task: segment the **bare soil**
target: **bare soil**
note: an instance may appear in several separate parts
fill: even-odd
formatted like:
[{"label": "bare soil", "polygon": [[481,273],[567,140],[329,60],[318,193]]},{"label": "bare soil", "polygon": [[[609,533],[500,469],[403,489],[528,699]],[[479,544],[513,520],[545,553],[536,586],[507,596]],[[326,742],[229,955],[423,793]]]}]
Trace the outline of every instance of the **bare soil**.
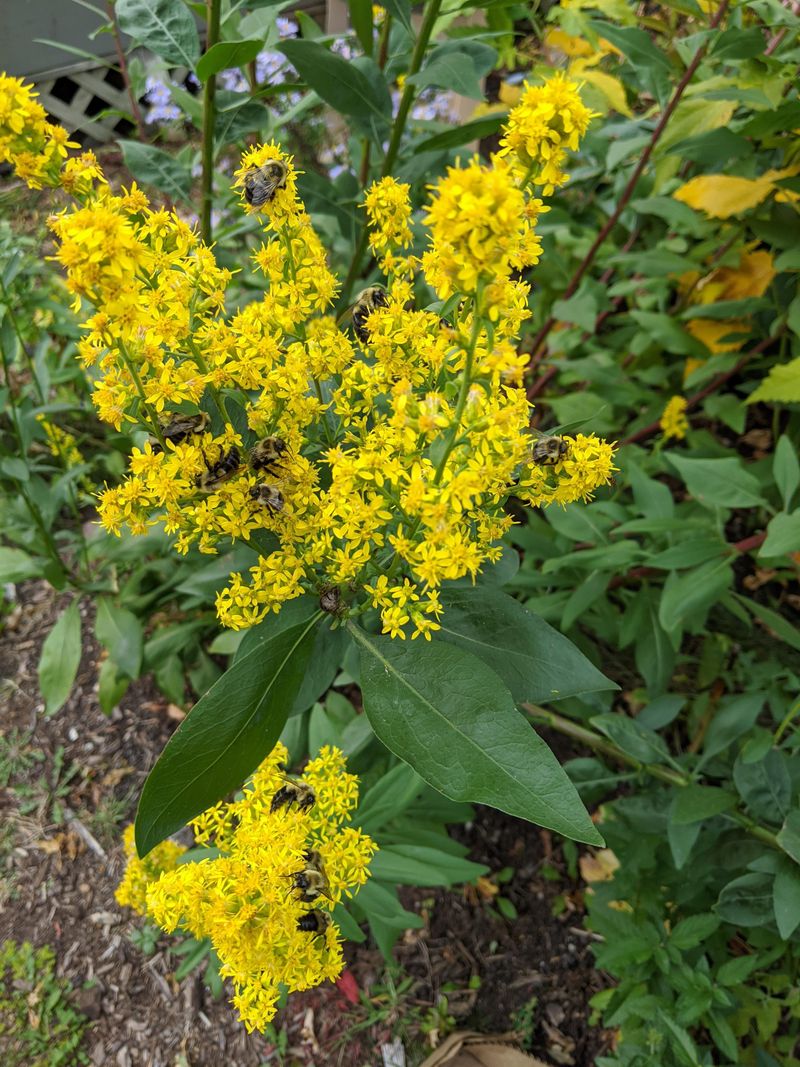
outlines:
[{"label": "bare soil", "polygon": [[[381,1064],[380,1044],[401,1035],[412,1067],[450,1027],[504,1033],[516,1026],[528,1049],[552,1063],[588,1067],[608,1044],[608,1035],[589,1027],[588,1000],[604,983],[591,964],[590,937],[582,928],[582,891],[568,874],[563,855],[546,831],[486,809],[479,810],[474,823],[453,831],[470,847],[470,857],[497,871],[513,867],[512,879],[498,888],[517,910],[516,920],[504,918],[497,912],[495,881],[488,879],[459,891],[405,890],[404,905],[425,918],[425,928],[408,932],[395,950],[396,965],[390,972],[374,945],[348,946],[349,969],[339,983],[291,998],[279,1021],[289,1040],[282,1060],[265,1036],[246,1034],[224,997],[214,1001],[198,972],[178,983],[173,976],[182,959],[169,952],[171,939],[164,937],[149,958],[128,939],[141,923],[117,906],[112,895],[123,868],[120,831],[132,819],[142,782],[177,723],[174,711],[146,677],[133,685],[110,717],[104,716],[97,701],[97,672],[101,653],[94,639],[90,604],[82,602],[84,650],[76,684],[65,707],[45,718],[35,675],[41,644],[67,600],[39,582],[17,587],[18,600],[0,635],[0,695],[4,741],[0,770],[10,781],[0,796],[0,938],[51,946],[56,952],[59,973],[74,983],[76,1004],[91,1020],[83,1048],[96,1067],[256,1067],[264,1063],[358,1067]],[[14,1035],[0,1035],[0,1064],[4,1045]]]}]

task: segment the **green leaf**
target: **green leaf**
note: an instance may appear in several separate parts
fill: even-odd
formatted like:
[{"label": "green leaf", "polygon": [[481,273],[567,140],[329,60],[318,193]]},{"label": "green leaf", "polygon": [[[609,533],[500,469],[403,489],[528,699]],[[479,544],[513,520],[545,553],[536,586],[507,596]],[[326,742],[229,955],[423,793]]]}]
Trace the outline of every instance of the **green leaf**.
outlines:
[{"label": "green leaf", "polygon": [[716,976],[716,982],[722,986],[735,986],[746,980],[749,976],[760,964],[760,959],[757,953],[727,960],[718,970]]},{"label": "green leaf", "polygon": [[783,849],[796,863],[800,865],[800,811],[794,810],[787,815],[783,825],[777,836],[778,842]]},{"label": "green leaf", "polygon": [[13,583],[20,582],[26,579],[38,576],[42,573],[42,563],[19,549],[0,547],[0,583]]},{"label": "green leaf", "polygon": [[671,931],[669,938],[670,943],[681,950],[692,948],[700,944],[713,934],[718,929],[721,920],[718,916],[710,913],[702,913],[690,916],[678,922]]},{"label": "green leaf", "polygon": [[366,55],[371,56],[373,51],[373,17],[371,0],[348,0],[348,5],[350,17],[350,23]]},{"label": "green leaf", "polygon": [[704,737],[702,763],[725,749],[733,742],[752,728],[764,703],[765,694],[759,691],[721,700]]},{"label": "green leaf", "polygon": [[782,640],[794,648],[800,650],[800,631],[778,613],[757,602],[741,596],[737,595],[737,599],[770,630]]},{"label": "green leaf", "polygon": [[598,671],[571,642],[537,615],[530,613],[514,598],[493,587],[483,586],[479,588],[442,589],[441,600],[444,610],[441,627],[435,636],[476,655],[502,678],[516,702],[554,700],[581,693],[613,689],[618,687]]},{"label": "green leaf", "polygon": [[587,290],[577,293],[568,299],[555,301],[552,307],[552,315],[560,322],[570,323],[578,326],[587,332],[593,333],[598,312],[598,306],[596,296],[591,292]]},{"label": "green leaf", "polygon": [[412,767],[405,763],[399,763],[382,776],[361,798],[356,817],[365,832],[373,834],[382,829],[385,824],[403,813],[412,803],[424,788],[422,780]]},{"label": "green leaf", "polygon": [[130,679],[120,676],[116,665],[112,659],[107,658],[101,663],[98,674],[98,699],[102,710],[105,715],[110,715],[113,710],[119,703],[130,685]]},{"label": "green leaf", "polygon": [[668,456],[669,462],[678,472],[693,497],[705,506],[732,508],[760,506],[764,503],[759,479],[743,467],[740,458],[733,456],[717,459],[694,458],[673,453]]},{"label": "green leaf", "polygon": [[691,784],[677,790],[671,808],[671,819],[677,825],[688,825],[710,818],[734,807],[736,803],[736,796],[718,787]]},{"label": "green leaf", "polygon": [[221,41],[210,48],[200,59],[197,63],[195,73],[200,81],[205,81],[211,76],[225,69],[245,66],[254,59],[263,48],[263,41],[256,39],[236,41]]},{"label": "green leaf", "polygon": [[758,553],[759,557],[771,557],[788,555],[791,553],[800,552],[800,508],[791,513],[780,513],[774,516],[767,527],[767,536]]},{"label": "green leaf", "polygon": [[684,825],[677,825],[671,819],[667,826],[667,837],[676,869],[681,870],[689,858],[702,828],[700,822]]},{"label": "green leaf", "polygon": [[424,922],[420,916],[404,909],[397,898],[396,893],[374,879],[370,879],[367,883],[360,888],[353,900],[366,915],[370,922],[377,919],[381,922],[400,930],[423,927]]},{"label": "green leaf", "polygon": [[404,885],[431,886],[448,886],[472,881],[489,872],[488,867],[425,846],[403,845],[387,846],[383,844],[370,863],[370,869],[373,876],[383,881]]},{"label": "green leaf", "polygon": [[240,657],[197,703],[169,741],[144,784],[136,819],[136,843],[140,856],[243,783],[275,746],[298,692],[313,645],[315,617],[278,634],[274,638],[253,648],[248,654]]},{"label": "green leaf", "polygon": [[777,364],[771,368],[767,376],[762,382],[747,398],[747,403],[765,402],[784,403],[793,403],[800,402],[800,356],[784,364]]},{"label": "green leaf", "polygon": [[633,719],[621,714],[608,713],[591,717],[590,721],[592,726],[606,736],[625,752],[645,764],[664,762],[668,756],[668,750],[664,741],[657,733]]},{"label": "green leaf", "polygon": [[722,920],[731,924],[744,927],[766,925],[773,919],[773,876],[761,873],[748,873],[731,881],[722,889],[717,902],[713,907]]},{"label": "green leaf", "polygon": [[[342,660],[347,642],[346,632],[342,628],[332,629],[329,618],[322,621],[316,629],[312,652],[299,690],[292,705],[290,714],[296,714],[307,710],[328,690],[336,675]],[[247,631],[236,652],[235,662],[270,640],[279,632],[307,621],[317,614],[318,608],[315,598],[306,596],[294,600],[285,605],[277,616],[270,615],[261,623]]]},{"label": "green leaf", "polygon": [[141,623],[133,613],[115,604],[107,597],[98,598],[95,630],[98,640],[107,650],[115,665],[132,679],[139,677],[142,658],[143,636]]},{"label": "green leaf", "polygon": [[139,182],[153,187],[173,201],[180,200],[190,202],[191,176],[189,167],[178,159],[161,149],[136,141],[122,140],[118,142],[122,150],[125,165]]},{"label": "green leaf", "polygon": [[479,141],[496,133],[501,129],[507,117],[507,111],[475,120],[435,135],[419,143],[415,148],[416,155],[426,152],[441,151],[460,146],[473,141]]},{"label": "green leaf", "polygon": [[386,638],[376,638],[351,625],[350,632],[361,647],[362,691],[365,711],[379,739],[430,784],[450,799],[484,803],[547,827],[577,840],[595,844],[601,841],[571,782],[545,743],[518,712],[500,677],[476,658],[455,647],[430,643],[426,648]]},{"label": "green leaf", "polygon": [[671,67],[668,57],[656,47],[651,37],[642,29],[630,27],[623,28],[608,22],[591,20],[590,25],[594,32],[610,41],[636,66],[660,69],[667,73],[671,73]]},{"label": "green leaf", "polygon": [[800,922],[800,870],[788,861],[783,862],[775,877],[773,903],[774,913],[780,936],[785,940],[791,937]]},{"label": "green leaf", "polygon": [[173,0],[116,0],[115,13],[121,30],[168,62],[193,69],[200,52],[199,36],[194,17],[184,5]]},{"label": "green leaf", "polygon": [[42,648],[38,666],[38,671],[40,690],[45,702],[46,715],[51,715],[60,709],[66,701],[72,688],[80,662],[81,654],[81,622],[79,610],[79,600],[72,601],[60,616],[45,640]]},{"label": "green leaf", "polygon": [[736,787],[745,803],[756,818],[762,818],[771,823],[780,823],[788,813],[792,789],[792,783],[784,754],[780,750],[772,748],[762,761],[754,763],[745,763],[740,757],[734,765],[733,776]]},{"label": "green leaf", "polygon": [[424,67],[416,74],[407,79],[419,89],[430,86],[445,88],[451,88],[456,92],[468,98],[480,100],[484,99],[484,92],[474,66],[472,59],[468,54],[448,53],[434,58],[435,49],[428,59]]},{"label": "green leaf", "polygon": [[777,486],[782,496],[784,507],[788,512],[794,494],[800,484],[800,462],[797,451],[788,435],[784,434],[778,439],[773,458],[773,475]]},{"label": "green leaf", "polygon": [[764,55],[764,38],[763,31],[756,26],[746,30],[740,26],[735,26],[721,32],[715,39],[711,52],[712,56],[722,59],[747,59]]},{"label": "green leaf", "polygon": [[702,566],[679,575],[676,571],[671,571],[664,586],[659,607],[659,621],[666,632],[670,634],[688,626],[697,626],[703,623],[709,610],[730,587],[733,579],[733,568],[727,561],[712,560]]},{"label": "green leaf", "polygon": [[414,33],[411,21],[411,0],[387,0],[383,5],[388,13],[402,25],[409,35],[414,36]]},{"label": "green leaf", "polygon": [[360,120],[378,136],[387,129],[392,110],[391,98],[386,80],[381,77],[381,90],[376,92],[376,83],[357,66],[334,54],[317,42],[301,40],[288,40],[281,43],[278,48],[290,61],[303,79],[319,96],[322,100],[340,113]]}]

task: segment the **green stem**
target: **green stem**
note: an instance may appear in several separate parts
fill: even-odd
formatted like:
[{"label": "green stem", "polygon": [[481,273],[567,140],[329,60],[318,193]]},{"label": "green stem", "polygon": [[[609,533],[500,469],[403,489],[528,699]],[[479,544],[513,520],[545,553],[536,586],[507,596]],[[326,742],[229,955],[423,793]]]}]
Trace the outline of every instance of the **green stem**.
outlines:
[{"label": "green stem", "polygon": [[476,297],[473,309],[474,320],[469,345],[466,351],[466,355],[462,381],[455,411],[446,446],[437,468],[434,480],[434,485],[438,485],[441,481],[447,461],[455,446],[459,431],[464,410],[472,381],[471,377],[475,351],[482,324],[479,312],[480,292]]},{"label": "green stem", "polygon": [[[210,75],[204,84],[203,101],[202,159],[201,199],[201,238],[206,245],[210,246],[212,239],[211,213],[213,200],[214,135],[216,113],[216,103],[215,99],[216,79],[215,75]],[[206,0],[206,52],[219,41],[221,0]]]},{"label": "green stem", "polygon": [[117,346],[123,361],[133,381],[139,395],[141,403],[147,415],[149,427],[161,446],[162,450],[166,452],[166,445],[157,416],[147,400],[140,377],[121,340],[117,340]]},{"label": "green stem", "polygon": [[[45,397],[34,366],[32,358],[27,348],[14,312],[7,289],[3,281],[2,277],[0,277],[0,287],[2,290],[3,300],[6,306],[7,313],[10,319],[22,352],[28,365],[29,370],[40,404],[45,404]],[[6,377],[7,384],[10,390],[10,380]]]},{"label": "green stem", "polygon": [[[221,419],[224,424],[229,424],[230,420],[223,408],[219,392],[213,384],[207,383],[207,388]],[[187,339],[195,362],[204,375],[208,375],[209,371],[207,362],[190,335]]]},{"label": "green stem", "polygon": [[789,710],[784,718],[776,730],[773,737],[773,743],[777,746],[786,730],[800,710],[800,699],[790,706]]},{"label": "green stem", "polygon": [[[409,113],[416,94],[416,87],[406,80],[381,171],[382,176],[388,176],[396,160]],[[407,80],[419,71],[441,7],[442,0],[428,0],[407,73]],[[364,225],[354,251],[348,272],[342,287],[339,306],[348,307],[355,279],[359,277],[368,239],[367,225]],[[383,38],[378,55],[385,54]],[[388,26],[385,26],[386,42],[388,42]]]},{"label": "green stem", "polygon": [[[612,742],[588,729],[548,709],[528,703],[524,703],[520,706],[528,713],[533,721],[546,725],[562,734],[582,743],[618,762],[623,763],[660,781],[681,788],[694,784],[694,781],[690,775],[668,769],[655,764],[645,764],[624,751]],[[743,828],[747,833],[780,852],[784,851],[774,833],[751,819],[739,810],[731,810],[723,814]]]}]

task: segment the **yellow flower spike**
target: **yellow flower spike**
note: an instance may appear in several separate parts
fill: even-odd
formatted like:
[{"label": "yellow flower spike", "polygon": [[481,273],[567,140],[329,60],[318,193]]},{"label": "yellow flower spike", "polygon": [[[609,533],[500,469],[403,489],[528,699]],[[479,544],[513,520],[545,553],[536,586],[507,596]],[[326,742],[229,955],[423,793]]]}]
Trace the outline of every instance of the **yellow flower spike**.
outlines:
[{"label": "yellow flower spike", "polygon": [[[168,932],[183,928],[199,939],[209,938],[220,960],[222,975],[233,979],[233,1003],[248,1030],[263,1029],[274,1015],[280,985],[297,992],[338,977],[344,965],[338,929],[328,916],[332,906],[367,882],[369,862],[377,846],[358,829],[341,825],[357,804],[357,778],[347,773],[342,752],[327,746],[307,766],[300,780],[314,789],[314,803],[307,811],[288,803],[272,811],[274,796],[287,782],[281,769],[289,753],[279,742],[234,801],[217,805],[191,822],[198,842],[218,848],[222,855],[176,867],[167,843],[156,847],[143,862],[129,858],[129,869],[117,895],[123,904],[146,905],[146,913]],[[311,864],[321,863],[326,889],[316,899],[303,901],[303,887],[293,887],[294,878]],[[147,879],[141,875],[141,865],[151,862]]]},{"label": "yellow flower spike", "polygon": [[563,169],[567,150],[576,150],[592,119],[596,117],[581,101],[577,84],[559,71],[542,85],[527,85],[519,104],[511,110],[501,144],[501,154],[514,158],[523,172],[548,195],[569,179]]},{"label": "yellow flower spike", "polygon": [[410,186],[404,183],[400,183],[391,177],[384,177],[374,183],[367,191],[364,204],[372,231],[369,237],[370,247],[377,255],[391,248],[405,248],[411,244],[412,238],[409,224],[411,216],[411,205],[409,197]]},{"label": "yellow flower spike", "polygon": [[132,823],[124,831],[123,842],[126,859],[126,868],[123,878],[115,892],[115,898],[120,905],[129,907],[141,915],[146,914],[146,896],[148,888],[164,873],[174,870],[179,858],[187,849],[172,841],[166,841],[157,846],[143,859],[138,858],[134,838],[134,827]]},{"label": "yellow flower spike", "polygon": [[659,420],[659,424],[666,439],[674,438],[680,440],[684,439],[689,428],[689,423],[686,415],[687,401],[683,396],[676,395],[669,400]]}]

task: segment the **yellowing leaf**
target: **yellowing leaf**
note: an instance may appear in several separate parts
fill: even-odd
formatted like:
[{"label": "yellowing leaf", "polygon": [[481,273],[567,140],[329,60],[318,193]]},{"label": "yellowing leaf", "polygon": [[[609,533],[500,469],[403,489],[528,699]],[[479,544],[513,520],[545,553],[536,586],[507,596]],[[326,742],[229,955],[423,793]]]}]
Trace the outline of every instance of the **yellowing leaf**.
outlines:
[{"label": "yellowing leaf", "polygon": [[688,137],[700,135],[728,124],[737,106],[734,101],[724,100],[689,99],[681,102],[669,122],[663,135],[660,139],[658,151],[662,153],[678,142]]},{"label": "yellowing leaf", "polygon": [[636,23],[636,16],[630,4],[625,0],[561,0],[560,9],[565,10],[580,10],[588,8],[600,11],[611,20],[626,25],[632,25]]},{"label": "yellowing leaf", "polygon": [[704,211],[712,217],[724,219],[748,210],[758,205],[773,191],[773,181],[766,177],[752,179],[718,174],[697,176],[677,189],[673,194],[674,198],[698,210]]},{"label": "yellowing leaf", "polygon": [[570,57],[589,56],[593,50],[589,42],[581,38],[567,33],[562,29],[556,27],[548,29],[543,42],[545,47],[557,50]]},{"label": "yellowing leaf", "polygon": [[583,854],[578,861],[582,878],[588,883],[613,880],[615,870],[619,868],[620,862],[611,849],[602,849],[593,854]]},{"label": "yellowing leaf", "polygon": [[721,340],[731,334],[741,333],[749,331],[749,323],[745,320],[736,320],[722,321],[699,318],[686,323],[687,330],[700,341],[713,353],[739,350],[741,344],[739,340],[725,341]]},{"label": "yellowing leaf", "polygon": [[791,360],[788,364],[773,367],[765,379],[747,399],[748,404],[761,401],[787,403],[794,402],[800,402],[800,357]]},{"label": "yellowing leaf", "polygon": [[582,80],[596,87],[608,101],[611,107],[616,111],[629,117],[633,114],[627,103],[624,87],[619,79],[602,71],[584,69],[586,67],[579,61],[571,65],[570,72]]},{"label": "yellowing leaf", "polygon": [[742,254],[738,268],[721,268],[715,272],[715,280],[723,284],[723,299],[734,300],[763,296],[776,274],[772,253],[766,250],[759,250]]}]

